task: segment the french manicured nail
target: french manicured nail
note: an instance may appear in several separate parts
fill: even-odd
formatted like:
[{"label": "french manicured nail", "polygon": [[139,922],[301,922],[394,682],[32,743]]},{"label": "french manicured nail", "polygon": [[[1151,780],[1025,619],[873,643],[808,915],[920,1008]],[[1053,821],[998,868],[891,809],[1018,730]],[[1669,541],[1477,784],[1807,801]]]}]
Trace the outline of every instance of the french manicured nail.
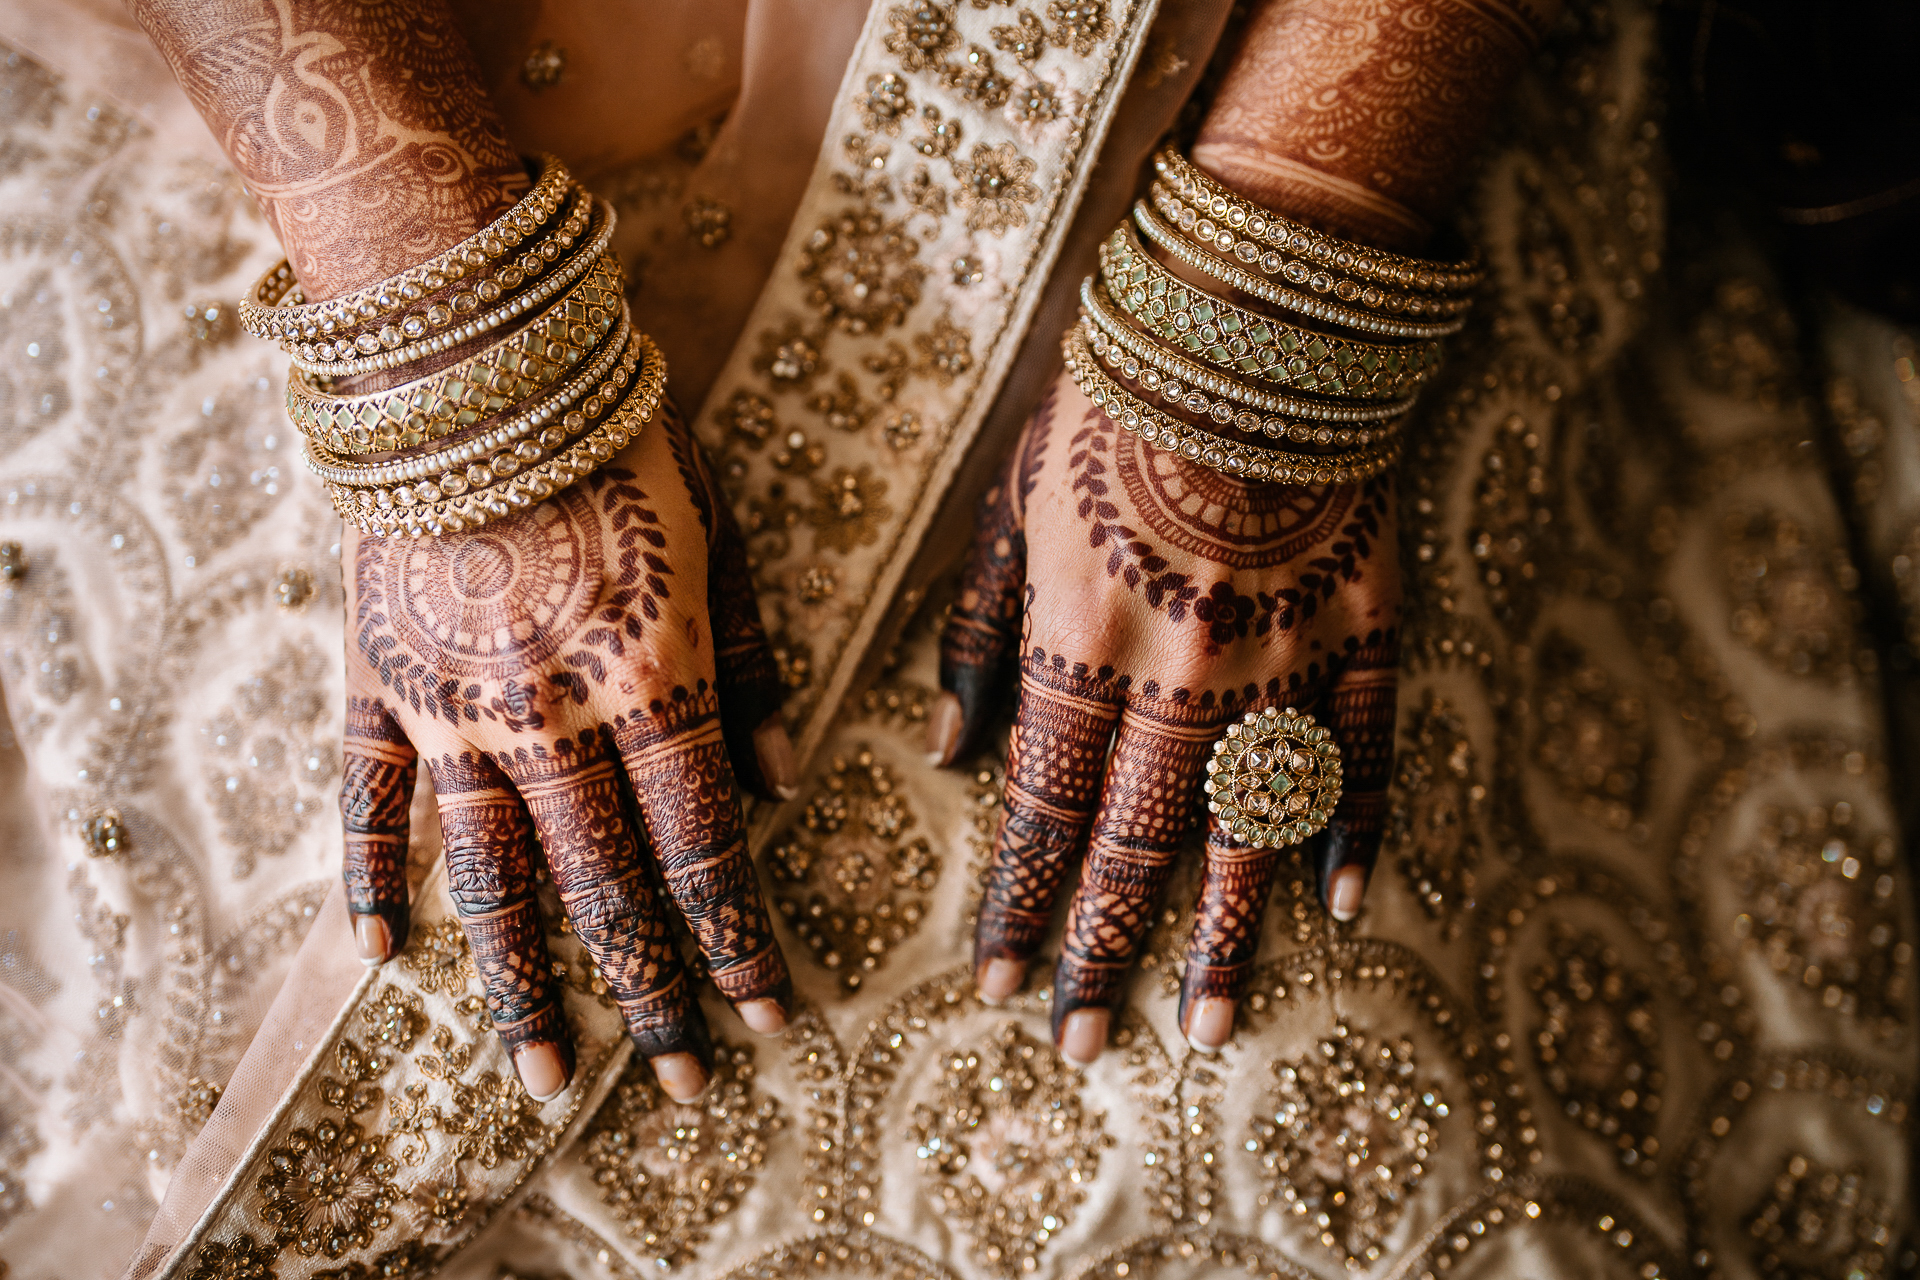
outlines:
[{"label": "french manicured nail", "polygon": [[1359,913],[1367,879],[1365,870],[1358,866],[1348,866],[1336,872],[1329,888],[1328,900],[1330,914],[1337,920],[1344,922],[1351,921]]},{"label": "french manicured nail", "polygon": [[764,1036],[779,1035],[787,1026],[787,1015],[776,1000],[761,999],[746,1002],[737,1006],[737,1011],[748,1028],[757,1034]]},{"label": "french manicured nail", "polygon": [[545,1102],[556,1096],[566,1088],[568,1082],[565,1062],[558,1046],[551,1042],[540,1041],[524,1045],[514,1052],[513,1059],[516,1071],[528,1093],[538,1102]]},{"label": "french manicured nail", "polygon": [[929,763],[937,767],[950,763],[953,755],[958,749],[964,719],[960,701],[954,693],[946,692],[940,695],[929,715],[927,734],[927,758]]},{"label": "french manicured nail", "polygon": [[708,1075],[697,1059],[689,1053],[670,1053],[651,1058],[650,1062],[661,1088],[676,1102],[689,1103],[698,1099],[707,1088]]},{"label": "french manicured nail", "polygon": [[783,800],[790,800],[798,796],[798,778],[791,741],[777,714],[759,727],[754,734],[755,749],[763,776],[776,795]]},{"label": "french manicured nail", "polygon": [[1230,1000],[1218,997],[1206,997],[1196,1002],[1190,1015],[1187,1034],[1189,1043],[1193,1049],[1204,1054],[1213,1055],[1225,1044],[1232,1034],[1234,1015],[1234,1003]]},{"label": "french manicured nail", "polygon": [[1059,1047],[1062,1056],[1077,1066],[1086,1067],[1094,1062],[1105,1047],[1111,1011],[1103,1008],[1084,1008],[1068,1014],[1062,1024]]},{"label": "french manicured nail", "polygon": [[1005,958],[993,958],[980,967],[976,975],[977,996],[987,1005],[996,1006],[1019,991],[1025,976],[1025,965],[1018,961]]},{"label": "french manicured nail", "polygon": [[387,960],[390,946],[390,933],[384,921],[378,915],[360,915],[355,922],[355,934],[357,949],[363,964],[369,967],[378,967]]}]

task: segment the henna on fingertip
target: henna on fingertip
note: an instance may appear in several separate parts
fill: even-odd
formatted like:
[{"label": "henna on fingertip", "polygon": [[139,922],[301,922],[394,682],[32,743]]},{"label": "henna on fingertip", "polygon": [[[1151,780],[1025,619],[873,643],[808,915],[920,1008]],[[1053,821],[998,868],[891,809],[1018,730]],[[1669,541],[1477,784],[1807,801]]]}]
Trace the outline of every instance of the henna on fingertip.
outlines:
[{"label": "henna on fingertip", "polygon": [[1211,998],[1239,1002],[1256,955],[1266,907],[1283,853],[1275,847],[1253,847],[1230,837],[1216,822],[1210,823],[1201,888],[1196,904],[1195,919],[1188,945],[1177,1016],[1181,1029],[1191,1035],[1191,1021],[1197,1002]]},{"label": "henna on fingertip", "polygon": [[[364,961],[377,964],[398,954],[407,945],[410,917],[409,892],[406,877],[410,809],[417,778],[417,753],[403,731],[379,701],[353,695],[348,699],[340,802],[344,831],[342,871],[349,911],[355,918]],[[365,920],[377,920],[386,937],[376,940],[365,932]]]},{"label": "henna on fingertip", "polygon": [[1324,701],[1325,720],[1342,755],[1344,785],[1341,798],[1328,825],[1311,851],[1317,891],[1322,906],[1342,922],[1354,918],[1378,854],[1384,832],[1397,709],[1399,637],[1395,628],[1384,628],[1348,641]]}]

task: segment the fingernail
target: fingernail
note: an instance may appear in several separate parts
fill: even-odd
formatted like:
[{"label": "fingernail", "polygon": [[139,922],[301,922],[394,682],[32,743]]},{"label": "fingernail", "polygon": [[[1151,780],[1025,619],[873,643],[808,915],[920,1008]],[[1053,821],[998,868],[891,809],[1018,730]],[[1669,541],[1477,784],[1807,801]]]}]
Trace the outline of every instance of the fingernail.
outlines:
[{"label": "fingernail", "polygon": [[1103,1008],[1085,1008],[1069,1013],[1063,1021],[1059,1043],[1059,1050],[1063,1057],[1076,1066],[1087,1067],[1095,1061],[1105,1046],[1111,1011]]},{"label": "fingernail", "polygon": [[355,922],[355,934],[357,947],[362,963],[368,967],[378,967],[386,961],[390,946],[390,933],[384,921],[378,915],[360,915]]},{"label": "fingernail", "polygon": [[776,1000],[761,999],[742,1003],[737,1008],[740,1017],[750,1030],[762,1036],[772,1036],[780,1034],[787,1026],[787,1015]]},{"label": "fingernail", "polygon": [[755,749],[763,776],[776,795],[783,800],[790,800],[798,796],[797,773],[791,741],[777,713],[754,732]]},{"label": "fingernail", "polygon": [[676,1102],[689,1103],[698,1099],[704,1092],[708,1083],[708,1075],[697,1059],[689,1053],[670,1053],[651,1058],[650,1064],[663,1091]]},{"label": "fingernail", "polygon": [[548,1101],[563,1091],[568,1084],[564,1059],[557,1045],[551,1042],[540,1041],[523,1045],[512,1054],[515,1069],[528,1093],[538,1102]]},{"label": "fingernail", "polygon": [[1329,889],[1329,912],[1337,920],[1343,922],[1352,921],[1359,912],[1366,884],[1366,874],[1364,869],[1358,866],[1349,866],[1336,872]]},{"label": "fingernail", "polygon": [[1190,1046],[1198,1052],[1209,1055],[1216,1053],[1232,1035],[1235,1003],[1225,998],[1207,997],[1196,1002],[1190,1015],[1187,1036]]},{"label": "fingernail", "polygon": [[1025,966],[1020,961],[1004,958],[993,958],[979,968],[976,977],[977,994],[981,1001],[990,1006],[996,1006],[1019,991],[1025,977]]},{"label": "fingernail", "polygon": [[958,748],[964,719],[960,702],[956,695],[946,691],[940,695],[929,715],[927,737],[927,761],[937,767],[947,765]]}]

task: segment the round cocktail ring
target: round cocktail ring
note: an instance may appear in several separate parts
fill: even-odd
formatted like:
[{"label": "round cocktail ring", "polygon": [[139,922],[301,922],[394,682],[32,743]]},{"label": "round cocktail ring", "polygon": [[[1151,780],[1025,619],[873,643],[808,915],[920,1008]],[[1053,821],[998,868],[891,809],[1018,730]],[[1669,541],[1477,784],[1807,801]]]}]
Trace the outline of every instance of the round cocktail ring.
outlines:
[{"label": "round cocktail ring", "polygon": [[1290,708],[1247,713],[1241,722],[1228,727],[1207,764],[1209,809],[1232,835],[1254,847],[1281,847],[1297,844],[1325,827],[1342,793],[1342,761],[1330,730],[1317,724],[1313,717]]}]

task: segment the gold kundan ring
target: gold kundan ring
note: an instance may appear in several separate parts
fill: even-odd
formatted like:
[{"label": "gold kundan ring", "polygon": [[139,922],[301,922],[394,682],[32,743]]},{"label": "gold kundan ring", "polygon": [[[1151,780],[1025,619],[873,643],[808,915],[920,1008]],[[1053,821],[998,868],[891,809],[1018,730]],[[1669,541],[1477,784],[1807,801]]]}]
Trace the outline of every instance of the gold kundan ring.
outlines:
[{"label": "gold kundan ring", "polygon": [[1255,847],[1282,847],[1298,844],[1325,827],[1342,794],[1342,761],[1329,729],[1317,724],[1313,717],[1290,708],[1247,713],[1239,723],[1231,725],[1215,745],[1204,787],[1210,798],[1208,809],[1233,836]]}]

